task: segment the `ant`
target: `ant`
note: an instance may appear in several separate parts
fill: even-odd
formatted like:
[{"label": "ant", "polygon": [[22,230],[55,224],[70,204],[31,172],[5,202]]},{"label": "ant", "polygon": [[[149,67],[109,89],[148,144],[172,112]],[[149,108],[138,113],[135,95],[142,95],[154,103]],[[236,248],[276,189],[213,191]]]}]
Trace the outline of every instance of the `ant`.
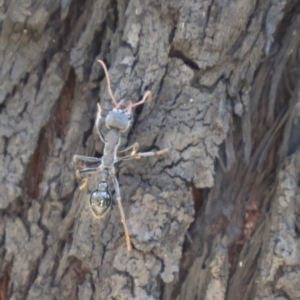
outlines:
[{"label": "ant", "polygon": [[[91,193],[90,200],[90,207],[93,215],[97,218],[103,218],[110,210],[112,203],[112,198],[109,189],[108,179],[110,177],[113,183],[119,210],[124,229],[128,251],[132,250],[131,243],[121,199],[119,184],[115,174],[115,169],[114,165],[118,162],[133,159],[140,159],[141,157],[162,155],[169,151],[165,149],[159,151],[143,152],[137,152],[140,144],[136,143],[118,152],[121,138],[121,133],[125,132],[130,126],[132,118],[132,108],[141,105],[147,100],[152,101],[152,91],[146,91],[141,101],[133,104],[131,101],[125,109],[120,109],[124,100],[116,101],[111,88],[109,75],[105,64],[102,60],[98,60],[104,70],[107,82],[108,92],[113,103],[114,107],[107,115],[105,119],[105,124],[109,131],[104,137],[99,128],[101,117],[101,107],[99,103],[97,105],[98,110],[95,125],[98,134],[104,145],[104,149],[102,158],[78,155],[73,155],[73,161],[78,168],[76,172],[76,177],[83,181],[79,188],[82,190],[88,185],[88,179],[83,176],[83,174],[90,173],[99,173],[100,181],[97,188]],[[98,166],[89,168],[79,162],[98,163]],[[128,150],[132,150],[131,154],[123,157],[118,157],[117,153],[130,151]]]}]

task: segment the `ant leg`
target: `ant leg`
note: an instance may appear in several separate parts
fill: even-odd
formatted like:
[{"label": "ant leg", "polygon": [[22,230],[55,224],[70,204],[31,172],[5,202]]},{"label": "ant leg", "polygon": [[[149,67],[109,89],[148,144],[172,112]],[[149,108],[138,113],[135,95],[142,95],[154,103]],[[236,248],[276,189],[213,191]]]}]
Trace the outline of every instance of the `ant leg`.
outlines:
[{"label": "ant leg", "polygon": [[123,157],[118,158],[118,161],[122,161],[134,159],[140,159],[141,157],[154,156],[159,156],[164,154],[168,152],[168,150],[166,147],[165,149],[158,151],[142,152],[136,153],[136,154]]},{"label": "ant leg", "polygon": [[75,155],[73,157],[73,161],[76,165],[79,164],[80,159],[81,161],[92,162],[99,162],[103,159],[101,158],[93,157],[89,156]]},{"label": "ant leg", "polygon": [[77,169],[76,173],[75,173],[77,178],[81,181],[82,181],[82,182],[79,187],[79,188],[81,191],[85,189],[86,189],[86,188],[88,184],[88,179],[82,176],[79,169],[78,171]]},{"label": "ant leg", "polygon": [[101,114],[102,110],[100,104],[101,103],[97,103],[97,106],[98,110],[96,119],[95,124],[96,129],[99,136],[102,142],[105,144],[105,140],[103,135],[100,129],[99,128],[101,118]]},{"label": "ant leg", "polygon": [[99,162],[103,159],[101,158],[89,156],[78,155],[74,155],[73,158],[73,162],[76,164],[78,164],[78,161],[82,161],[91,162]]},{"label": "ant leg", "polygon": [[116,178],[114,173],[111,174],[111,175],[113,183],[115,190],[117,202],[121,217],[121,221],[123,224],[125,235],[127,247],[128,251],[131,251],[132,247],[131,248],[131,243],[129,234],[127,226],[124,212],[121,200],[120,190],[118,181]]},{"label": "ant leg", "polygon": [[118,151],[118,153],[127,152],[129,150],[133,149],[131,155],[135,155],[137,152],[139,147],[139,143],[137,142],[136,142],[130,146],[127,147],[123,149]]},{"label": "ant leg", "polygon": [[77,170],[76,173],[77,175],[77,173],[80,174],[91,173],[95,173],[100,171],[100,168],[96,167],[98,168],[86,168],[81,170]]},{"label": "ant leg", "polygon": [[84,169],[75,171],[77,172],[75,173],[77,178],[82,181],[82,183],[79,187],[80,190],[84,190],[87,187],[88,183],[88,179],[83,176],[82,175],[82,174],[87,173],[94,173],[99,172],[99,168],[86,168]]},{"label": "ant leg", "polygon": [[73,162],[78,168],[83,169],[85,168],[85,165],[80,163],[80,161],[85,162],[94,163],[99,162],[103,159],[101,158],[93,157],[89,156],[75,155],[74,154],[72,161],[73,159]]}]

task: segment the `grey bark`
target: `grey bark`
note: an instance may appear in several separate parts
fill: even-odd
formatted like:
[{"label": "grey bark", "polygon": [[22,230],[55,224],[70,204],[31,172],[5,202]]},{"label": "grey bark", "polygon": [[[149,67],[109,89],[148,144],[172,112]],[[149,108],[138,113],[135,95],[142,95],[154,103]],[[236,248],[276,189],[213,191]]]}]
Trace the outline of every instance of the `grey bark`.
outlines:
[{"label": "grey bark", "polygon": [[[1,29],[0,56],[0,299],[148,299],[267,300],[300,299],[300,192],[299,112],[300,78],[300,13],[298,0],[213,0],[209,1],[105,0],[58,0],[36,1],[5,0],[0,2]],[[105,221],[93,218],[89,208],[89,194],[97,186],[98,176],[91,176],[87,191],[79,191],[72,159],[73,154],[101,156],[103,146],[94,129],[97,102],[101,103],[104,117],[113,106],[108,94],[103,71],[96,59],[102,59],[107,63],[116,99],[138,101],[147,89],[153,91],[153,101],[136,110],[131,130],[123,135],[122,147],[138,141],[141,152],[169,148],[168,155],[119,163],[117,172],[133,249],[128,253],[116,203]]]}]

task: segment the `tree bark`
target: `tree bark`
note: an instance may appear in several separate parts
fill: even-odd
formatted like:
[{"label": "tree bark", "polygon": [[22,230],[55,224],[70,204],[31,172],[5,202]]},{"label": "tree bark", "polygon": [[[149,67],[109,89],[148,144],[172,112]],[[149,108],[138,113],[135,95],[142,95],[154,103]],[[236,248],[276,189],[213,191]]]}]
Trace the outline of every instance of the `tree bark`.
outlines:
[{"label": "tree bark", "polygon": [[[1,19],[0,59],[1,63],[0,108],[0,300],[13,299],[110,299],[233,300],[300,299],[300,150],[300,100],[300,13],[298,0],[219,0],[203,1],[181,0],[139,0],[35,1],[5,0],[0,3]],[[90,193],[97,187],[98,175],[90,175],[87,190],[80,191],[72,159],[74,154],[102,157],[103,145],[94,128],[98,101],[102,108],[102,123],[113,104],[109,96],[104,73],[98,59],[104,60],[108,67],[115,98],[137,103],[148,89],[153,92],[153,100],[136,109],[130,130],[123,135],[120,149],[137,141],[142,152],[167,148],[169,152],[163,156],[120,162],[116,166],[125,213],[133,249],[127,252],[123,228],[114,193],[111,213],[103,220],[94,218],[89,207]]]}]

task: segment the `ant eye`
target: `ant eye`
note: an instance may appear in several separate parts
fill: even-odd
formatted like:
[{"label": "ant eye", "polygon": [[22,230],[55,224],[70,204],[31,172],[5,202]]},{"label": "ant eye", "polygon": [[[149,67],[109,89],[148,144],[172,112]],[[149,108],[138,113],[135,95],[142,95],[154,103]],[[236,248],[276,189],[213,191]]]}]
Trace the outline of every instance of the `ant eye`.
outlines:
[{"label": "ant eye", "polygon": [[130,119],[131,121],[132,116],[130,114],[127,116],[129,121]]}]

